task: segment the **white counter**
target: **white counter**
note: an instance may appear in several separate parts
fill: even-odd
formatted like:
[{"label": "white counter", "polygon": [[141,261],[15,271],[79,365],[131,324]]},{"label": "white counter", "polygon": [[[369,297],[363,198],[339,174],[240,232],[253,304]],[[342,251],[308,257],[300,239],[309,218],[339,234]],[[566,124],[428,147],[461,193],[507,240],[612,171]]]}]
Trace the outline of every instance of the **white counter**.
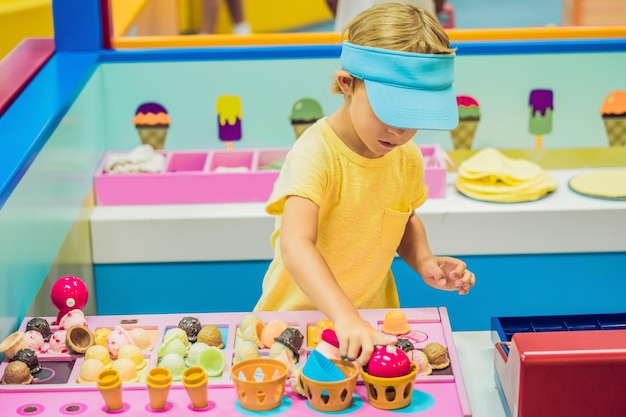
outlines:
[{"label": "white counter", "polygon": [[[447,198],[428,200],[417,212],[424,221],[432,249],[436,254],[466,255],[626,252],[626,201],[612,201],[589,198],[572,192],[567,185],[570,178],[585,170],[559,170],[550,172],[558,181],[558,190],[542,200],[527,203],[503,204],[474,201],[459,194],[453,186],[455,174],[448,174]],[[221,261],[230,260],[265,260],[273,258],[269,240],[274,220],[264,212],[264,204],[260,203],[232,204],[207,204],[140,206],[99,206],[94,209],[91,218],[94,264]]]}]

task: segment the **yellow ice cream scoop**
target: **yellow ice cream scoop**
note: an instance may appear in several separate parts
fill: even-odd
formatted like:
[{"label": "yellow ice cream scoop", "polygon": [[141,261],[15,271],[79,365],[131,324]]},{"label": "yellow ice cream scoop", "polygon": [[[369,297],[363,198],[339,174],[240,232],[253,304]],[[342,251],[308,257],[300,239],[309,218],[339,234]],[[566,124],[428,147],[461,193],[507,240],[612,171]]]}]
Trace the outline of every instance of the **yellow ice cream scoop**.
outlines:
[{"label": "yellow ice cream scoop", "polygon": [[107,348],[101,345],[93,345],[89,347],[85,353],[85,360],[91,359],[95,359],[101,362],[106,369],[110,368],[112,364],[112,360],[110,356],[109,352]]},{"label": "yellow ice cream scoop", "polygon": [[125,358],[119,358],[112,363],[112,369],[118,372],[122,381],[125,382],[139,382],[139,377],[135,363],[131,359]]},{"label": "yellow ice cream scoop", "polygon": [[94,358],[90,358],[84,360],[80,367],[79,371],[79,375],[77,379],[78,383],[95,383],[100,372],[104,371],[105,367],[103,363],[99,360]]},{"label": "yellow ice cream scoop", "polygon": [[143,357],[142,350],[137,346],[133,344],[129,344],[121,347],[118,353],[118,360],[124,358],[130,359],[135,365],[137,370],[138,371],[144,368],[147,364],[147,360]]}]

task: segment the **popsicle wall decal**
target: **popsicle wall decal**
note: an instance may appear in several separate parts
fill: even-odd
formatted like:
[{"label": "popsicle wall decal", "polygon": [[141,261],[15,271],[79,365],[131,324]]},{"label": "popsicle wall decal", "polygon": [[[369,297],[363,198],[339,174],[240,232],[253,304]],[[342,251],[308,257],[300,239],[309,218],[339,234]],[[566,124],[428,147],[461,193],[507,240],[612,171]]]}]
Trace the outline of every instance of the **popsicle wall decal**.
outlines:
[{"label": "popsicle wall decal", "polygon": [[218,136],[220,141],[225,141],[227,149],[232,149],[234,141],[239,141],[242,137],[242,111],[241,100],[239,96],[229,95],[224,95],[222,96],[218,96],[216,103],[216,107],[218,127]]},{"label": "popsicle wall decal", "polygon": [[551,132],[552,128],[553,98],[553,91],[548,89],[536,89],[531,91],[529,99],[529,132],[536,136],[536,149],[542,149],[542,136]]}]

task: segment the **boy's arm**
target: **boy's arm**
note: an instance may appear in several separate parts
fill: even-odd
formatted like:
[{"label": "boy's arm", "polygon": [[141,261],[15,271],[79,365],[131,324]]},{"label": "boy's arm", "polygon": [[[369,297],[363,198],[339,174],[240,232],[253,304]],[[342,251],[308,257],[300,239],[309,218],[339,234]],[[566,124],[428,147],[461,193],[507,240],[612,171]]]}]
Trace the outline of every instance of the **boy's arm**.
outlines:
[{"label": "boy's arm", "polygon": [[463,261],[450,257],[438,257],[433,255],[428,243],[425,228],[420,218],[416,214],[411,214],[406,226],[405,231],[397,252],[404,261],[421,276],[425,283],[434,288],[452,291],[457,291],[461,294],[467,294],[470,287],[474,285],[475,281],[474,274],[467,270],[466,265]]},{"label": "boy's arm", "polygon": [[367,322],[360,317],[357,310],[338,284],[331,270],[316,246],[318,223],[319,207],[309,199],[296,196],[291,196],[287,198],[283,212],[280,241],[280,249],[284,264],[296,283],[313,304],[333,322],[340,344],[340,355],[355,360],[358,356],[360,361],[364,366],[371,355],[375,344],[389,344],[390,340],[379,333]]}]

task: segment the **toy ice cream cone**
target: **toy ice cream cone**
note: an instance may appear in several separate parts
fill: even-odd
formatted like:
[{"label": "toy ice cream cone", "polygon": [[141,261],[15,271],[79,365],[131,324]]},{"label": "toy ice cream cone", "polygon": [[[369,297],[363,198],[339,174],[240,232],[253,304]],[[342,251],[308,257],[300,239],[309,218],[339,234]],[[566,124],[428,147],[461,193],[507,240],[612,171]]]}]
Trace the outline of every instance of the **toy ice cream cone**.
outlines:
[{"label": "toy ice cream cone", "polygon": [[171,387],[172,377],[170,372],[167,368],[157,367],[150,370],[146,378],[151,409],[156,410],[160,410],[166,407],[170,388]]},{"label": "toy ice cream cone", "polygon": [[453,144],[455,149],[471,149],[474,137],[480,118],[479,104],[473,97],[467,96],[457,96],[457,102],[459,114],[459,123],[457,127],[450,132],[452,137]]},{"label": "toy ice cream cone", "polygon": [[302,98],[294,103],[289,119],[290,119],[296,139],[299,138],[304,131],[318,120],[324,116],[321,105],[315,100],[310,98]]},{"label": "toy ice cream cone", "polygon": [[188,368],[183,374],[183,384],[194,408],[197,409],[203,409],[208,407],[208,392],[207,388],[208,378],[204,369],[198,366]]},{"label": "toy ice cream cone", "polygon": [[626,146],[626,91],[617,90],[612,92],[606,96],[602,108],[600,109],[610,146]]},{"label": "toy ice cream cone", "polygon": [[98,376],[96,383],[101,394],[109,411],[117,411],[123,409],[122,392],[122,382],[119,373],[115,370],[110,369],[102,371]]},{"label": "toy ice cream cone", "polygon": [[7,359],[11,360],[14,357],[15,353],[21,349],[27,348],[27,344],[23,337],[24,332],[20,331],[16,331],[5,338],[0,344],[0,353],[4,353]]},{"label": "toy ice cream cone", "polygon": [[143,145],[149,145],[156,149],[163,149],[165,144],[166,137],[170,124],[170,119],[166,109],[161,105],[157,103],[142,103],[137,109],[133,121]]}]

